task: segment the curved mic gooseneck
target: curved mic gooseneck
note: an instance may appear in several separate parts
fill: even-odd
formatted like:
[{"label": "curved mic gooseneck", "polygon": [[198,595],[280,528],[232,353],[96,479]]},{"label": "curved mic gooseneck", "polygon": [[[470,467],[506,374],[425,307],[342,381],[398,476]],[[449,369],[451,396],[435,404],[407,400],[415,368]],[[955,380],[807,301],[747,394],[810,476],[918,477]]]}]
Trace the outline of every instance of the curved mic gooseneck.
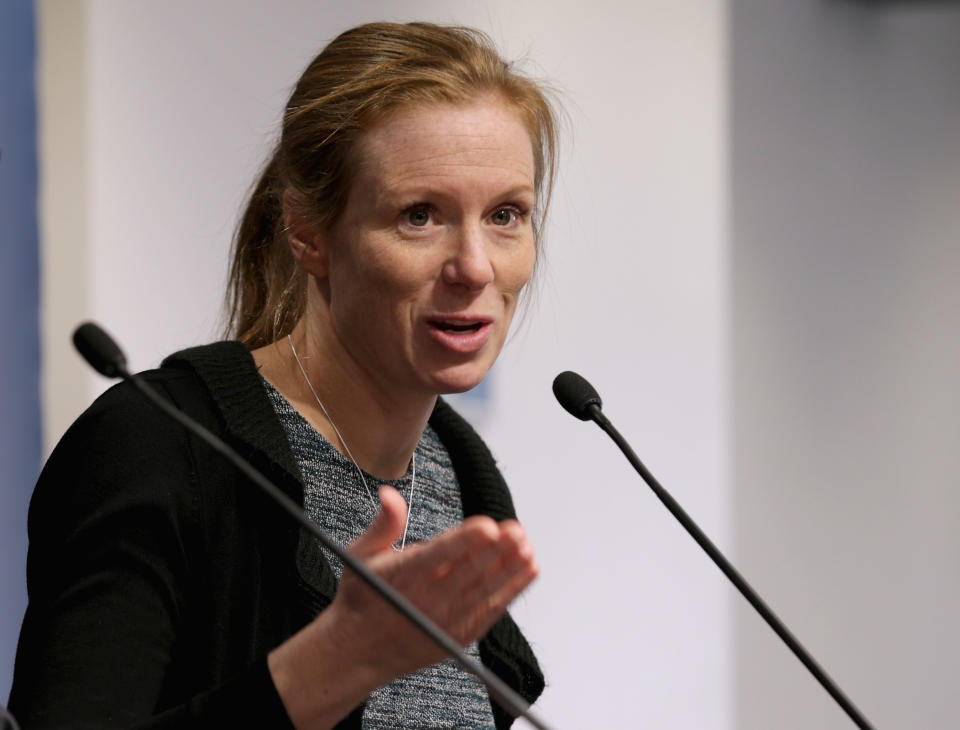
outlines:
[{"label": "curved mic gooseneck", "polygon": [[581,420],[592,420],[610,436],[636,470],[664,505],[759,614],[851,719],[862,730],[874,730],[870,723],[783,623],[699,527],[647,469],[627,442],[602,412],[602,402],[597,392],[589,382],[577,373],[566,371],[557,376],[553,383],[553,392],[564,409]]}]

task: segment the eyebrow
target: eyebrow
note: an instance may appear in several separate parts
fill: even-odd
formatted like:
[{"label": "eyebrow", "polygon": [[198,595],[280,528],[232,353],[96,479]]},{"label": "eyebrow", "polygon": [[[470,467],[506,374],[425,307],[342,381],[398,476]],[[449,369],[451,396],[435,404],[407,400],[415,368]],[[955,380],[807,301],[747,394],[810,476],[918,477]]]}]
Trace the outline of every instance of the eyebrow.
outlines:
[{"label": "eyebrow", "polygon": [[[420,184],[415,183],[408,185],[403,184],[394,188],[382,187],[377,196],[379,202],[397,203],[403,201],[434,198],[449,198],[457,196],[455,192],[451,192],[449,188],[432,184]],[[506,188],[500,192],[490,195],[491,199],[507,200],[519,197],[525,197],[536,198],[536,190],[532,184],[523,184]]]}]

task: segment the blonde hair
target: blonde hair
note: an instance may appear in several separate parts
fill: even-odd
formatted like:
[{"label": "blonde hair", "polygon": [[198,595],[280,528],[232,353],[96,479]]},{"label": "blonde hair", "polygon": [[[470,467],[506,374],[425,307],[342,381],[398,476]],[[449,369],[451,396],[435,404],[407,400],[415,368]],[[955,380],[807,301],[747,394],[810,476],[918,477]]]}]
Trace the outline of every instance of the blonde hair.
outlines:
[{"label": "blonde hair", "polygon": [[519,73],[500,56],[489,37],[476,29],[419,23],[371,23],[348,30],[329,43],[303,72],[286,106],[279,143],[253,187],[234,238],[228,293],[228,332],[252,349],[274,342],[291,331],[305,310],[306,278],[289,249],[283,227],[283,196],[286,191],[319,229],[331,226],[343,212],[355,169],[353,152],[359,135],[391,111],[413,105],[466,102],[488,92],[497,92],[519,115],[529,132],[533,147],[537,207],[534,214],[534,234],[539,246],[542,224],[552,190],[557,151],[557,121],[545,86]]}]

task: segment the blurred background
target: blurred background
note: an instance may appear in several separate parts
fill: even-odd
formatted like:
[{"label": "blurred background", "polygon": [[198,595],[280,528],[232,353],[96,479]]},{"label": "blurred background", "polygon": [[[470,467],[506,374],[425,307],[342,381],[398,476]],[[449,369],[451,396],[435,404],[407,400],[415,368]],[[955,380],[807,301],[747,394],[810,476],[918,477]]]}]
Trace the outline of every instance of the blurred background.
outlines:
[{"label": "blurred background", "polygon": [[458,22],[487,30],[506,55],[556,87],[566,114],[562,160],[537,295],[479,397],[458,398],[499,459],[542,564],[542,577],[514,608],[549,677],[539,709],[557,728],[839,729],[853,726],[666,512],[598,429],[570,418],[554,403],[549,383],[561,369],[579,370],[598,387],[611,417],[657,476],[754,585],[878,728],[953,727],[960,712],[960,489],[960,3],[832,0],[444,1],[171,0],[5,0],[0,5],[0,298],[4,355],[0,363],[0,702],[8,692],[25,595],[26,505],[42,461],[69,423],[109,384],[87,370],[69,346],[70,331],[83,319],[96,319],[119,339],[135,369],[154,367],[170,351],[222,337],[221,310],[230,236],[247,187],[270,147],[289,87],[325,42],[351,25],[374,20]]}]

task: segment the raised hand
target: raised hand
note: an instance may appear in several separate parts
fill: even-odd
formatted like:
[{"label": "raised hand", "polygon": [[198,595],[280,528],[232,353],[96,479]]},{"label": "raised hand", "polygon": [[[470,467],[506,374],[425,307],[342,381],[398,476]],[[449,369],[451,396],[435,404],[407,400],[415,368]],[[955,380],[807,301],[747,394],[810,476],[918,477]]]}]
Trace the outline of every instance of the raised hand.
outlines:
[{"label": "raised hand", "polygon": [[[479,515],[427,542],[410,545],[400,554],[391,549],[402,532],[407,507],[398,492],[387,486],[380,488],[381,515],[349,549],[464,646],[483,635],[518,594],[536,577],[538,570],[534,554],[521,526],[515,521],[497,522]],[[334,602],[309,625],[270,654],[269,667],[280,695],[296,727],[324,728],[332,726],[378,686],[443,658],[443,652],[346,569]]]}]

